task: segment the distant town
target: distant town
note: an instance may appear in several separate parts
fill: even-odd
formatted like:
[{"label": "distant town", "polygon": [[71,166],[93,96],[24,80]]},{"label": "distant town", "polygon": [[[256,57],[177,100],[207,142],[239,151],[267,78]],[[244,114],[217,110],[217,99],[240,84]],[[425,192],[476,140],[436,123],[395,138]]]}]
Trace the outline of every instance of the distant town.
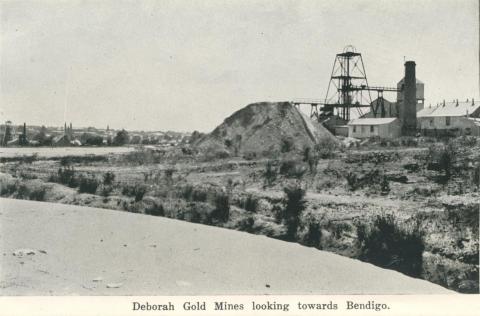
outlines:
[{"label": "distant town", "polygon": [[[92,127],[74,127],[72,123],[65,123],[64,126],[39,126],[23,124],[17,125],[11,121],[7,121],[0,125],[0,145],[4,147],[31,146],[57,146],[61,147],[70,146],[119,146],[131,144],[132,145],[150,145],[173,146],[188,142],[193,133],[186,133],[170,131],[128,131],[124,129],[113,129],[108,126],[104,129]],[[200,133],[194,132],[195,136]]]}]

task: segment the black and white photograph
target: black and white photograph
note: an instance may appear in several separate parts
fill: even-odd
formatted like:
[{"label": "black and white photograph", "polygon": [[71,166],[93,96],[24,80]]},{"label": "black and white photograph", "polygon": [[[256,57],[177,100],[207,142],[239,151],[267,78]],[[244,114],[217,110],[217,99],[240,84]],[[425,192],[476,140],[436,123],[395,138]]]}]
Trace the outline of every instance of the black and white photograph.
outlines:
[{"label": "black and white photograph", "polygon": [[[49,0],[1,0],[0,13],[0,297],[115,296],[282,295],[479,295],[480,129],[479,30],[479,2],[475,0],[323,0],[228,0],[137,0],[73,1]],[[271,301],[238,307],[228,301],[212,304],[210,310],[286,311],[284,303]],[[334,309],[331,302],[313,307],[297,302],[289,311]],[[360,309],[376,311],[372,300],[355,304]],[[176,310],[202,310],[202,304],[175,306]],[[166,304],[154,306],[158,310],[171,308]]]}]

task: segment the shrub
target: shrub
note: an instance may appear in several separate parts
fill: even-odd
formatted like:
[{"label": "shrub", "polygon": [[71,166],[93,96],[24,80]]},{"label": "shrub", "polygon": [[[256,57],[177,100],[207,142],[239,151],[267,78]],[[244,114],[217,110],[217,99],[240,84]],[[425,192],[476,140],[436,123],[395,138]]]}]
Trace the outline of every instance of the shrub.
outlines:
[{"label": "shrub", "polygon": [[479,164],[474,168],[473,175],[473,182],[474,184],[477,188],[478,190],[480,187],[480,164]]},{"label": "shrub", "polygon": [[60,165],[66,167],[64,166],[69,166],[71,163],[71,157],[67,156],[63,156],[65,157],[61,157],[60,161]]},{"label": "shrub", "polygon": [[97,189],[99,185],[99,181],[95,178],[93,177],[87,177],[81,176],[79,182],[79,191],[80,193],[84,193],[95,194]]},{"label": "shrub", "polygon": [[251,216],[247,216],[249,217],[243,218],[239,221],[238,222],[236,226],[238,229],[238,230],[247,232],[251,233],[254,232],[253,226],[254,226],[255,221],[253,217]]},{"label": "shrub", "polygon": [[31,193],[29,188],[24,184],[20,184],[19,186],[15,188],[16,192],[15,193],[15,198],[20,199],[29,199],[30,193]]},{"label": "shrub", "polygon": [[472,147],[476,146],[477,142],[477,138],[474,136],[469,136],[465,135],[455,140],[460,143],[460,145],[464,146],[465,147]]},{"label": "shrub", "polygon": [[129,186],[131,185],[127,185],[122,188],[122,194],[128,196],[133,197],[135,198],[135,202],[138,202],[142,200],[147,190],[146,186],[142,185],[137,185]]},{"label": "shrub", "polygon": [[426,161],[427,169],[431,170],[440,171],[444,171],[444,176],[447,181],[451,178],[454,168],[456,162],[459,155],[458,149],[453,142],[450,142],[445,145],[441,147],[430,146],[427,153],[425,157]]},{"label": "shrub", "polygon": [[388,176],[383,175],[381,185],[380,183],[381,189],[381,191],[382,195],[387,195],[390,191],[389,181],[387,177]]},{"label": "shrub", "polygon": [[305,208],[306,201],[304,199],[306,192],[298,183],[292,186],[288,186],[284,188],[285,198],[285,202],[284,217],[287,231],[285,236],[286,240],[290,241],[294,241],[297,233],[298,227],[300,221],[300,217]]},{"label": "shrub", "polygon": [[352,191],[353,191],[357,190],[360,186],[360,182],[358,176],[353,172],[348,172],[345,177],[347,181],[348,188]]},{"label": "shrub", "polygon": [[112,172],[106,172],[103,176],[103,184],[106,185],[112,185],[114,180],[115,180],[115,174]]},{"label": "shrub", "polygon": [[257,153],[252,151],[248,151],[243,154],[243,158],[246,160],[253,160],[257,158]]},{"label": "shrub", "polygon": [[104,184],[100,186],[100,194],[105,197],[108,197],[113,191],[113,187],[110,185],[106,185]]},{"label": "shrub", "polygon": [[164,174],[165,178],[165,182],[169,185],[173,184],[173,175],[175,171],[175,168],[171,167],[167,167],[169,168],[165,169]]},{"label": "shrub", "polygon": [[339,145],[333,139],[329,138],[324,138],[319,141],[319,143],[315,145],[315,151],[317,156],[322,159],[327,159],[332,158],[335,156],[335,152],[339,149],[340,149]]},{"label": "shrub", "polygon": [[292,159],[288,159],[281,162],[279,172],[284,175],[288,177],[295,178],[299,179],[306,173],[307,169],[302,163]]},{"label": "shrub", "polygon": [[13,191],[10,193],[15,193],[15,198],[20,199],[30,200],[41,201],[45,201],[46,189],[45,187],[36,187],[32,188],[28,186],[25,184],[20,184],[17,182],[9,190]]},{"label": "shrub", "polygon": [[4,196],[8,196],[14,193],[17,189],[17,187],[15,183],[8,182],[6,183],[2,182],[0,186],[0,195]]},{"label": "shrub", "polygon": [[78,180],[76,176],[75,171],[73,167],[65,167],[63,168],[59,168],[57,174],[58,175],[54,175],[50,176],[49,180],[50,182],[54,182],[66,185],[72,188],[76,188],[79,184]]},{"label": "shrub", "polygon": [[320,225],[317,220],[312,220],[308,222],[307,227],[307,232],[305,236],[304,235],[303,243],[308,246],[312,247],[321,248],[320,244],[322,236],[322,233]]},{"label": "shrub", "polygon": [[249,212],[253,213],[257,211],[256,210],[258,202],[251,193],[246,198],[244,202],[244,209]]},{"label": "shrub", "polygon": [[[384,180],[385,175],[384,176],[377,168],[370,170],[365,173],[361,173],[357,174],[357,172],[349,171],[345,176],[349,190],[354,191],[362,188],[366,186],[375,191],[382,190],[382,185],[385,185]],[[385,179],[388,183],[388,177]]]},{"label": "shrub", "polygon": [[194,188],[192,185],[188,184],[181,188],[181,190],[180,195],[183,199],[187,201],[191,201],[192,200],[192,196],[193,194]]},{"label": "shrub", "polygon": [[228,221],[230,213],[230,207],[229,196],[225,193],[221,192],[216,194],[214,199],[215,209],[213,213],[214,217],[218,220],[222,222],[224,222]]},{"label": "shrub", "polygon": [[418,229],[418,225],[411,229],[401,228],[392,214],[377,216],[370,227],[363,225],[357,225],[357,239],[360,245],[361,259],[379,266],[396,270],[411,276],[417,277],[420,276],[422,269],[422,256],[425,246],[424,247],[423,233]]},{"label": "shrub", "polygon": [[202,202],[206,202],[207,200],[208,195],[207,192],[201,189],[195,189],[192,194],[192,199],[193,201]]},{"label": "shrub", "polygon": [[303,161],[307,163],[309,167],[311,173],[315,173],[319,160],[319,156],[317,152],[318,151],[312,151],[310,147],[306,147],[303,154],[304,156]]},{"label": "shrub", "polygon": [[457,151],[453,143],[448,143],[441,151],[440,153],[439,164],[442,169],[445,173],[445,175],[446,179],[450,179],[453,169],[452,171],[457,155]]},{"label": "shrub", "polygon": [[266,164],[264,175],[264,187],[271,186],[275,181],[277,177],[277,173],[278,173],[277,169],[274,165],[274,163],[270,160],[268,160]]},{"label": "shrub", "polygon": [[145,214],[155,216],[165,216],[165,212],[164,208],[162,204],[155,201],[153,204],[145,208]]},{"label": "shrub", "polygon": [[40,187],[42,188],[36,188],[32,190],[29,196],[30,201],[31,200],[40,201],[45,201],[46,189],[45,187]]},{"label": "shrub", "polygon": [[292,151],[294,148],[294,139],[291,137],[283,137],[281,140],[281,142],[280,149],[282,153],[286,153]]}]

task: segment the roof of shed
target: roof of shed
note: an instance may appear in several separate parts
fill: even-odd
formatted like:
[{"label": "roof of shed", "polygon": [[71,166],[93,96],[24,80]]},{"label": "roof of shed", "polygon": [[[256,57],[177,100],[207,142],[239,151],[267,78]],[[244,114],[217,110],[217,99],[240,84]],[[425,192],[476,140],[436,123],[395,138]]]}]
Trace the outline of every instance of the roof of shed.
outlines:
[{"label": "roof of shed", "polygon": [[391,118],[361,118],[352,120],[347,124],[350,125],[380,125],[389,124],[397,120],[397,118],[393,117]]}]

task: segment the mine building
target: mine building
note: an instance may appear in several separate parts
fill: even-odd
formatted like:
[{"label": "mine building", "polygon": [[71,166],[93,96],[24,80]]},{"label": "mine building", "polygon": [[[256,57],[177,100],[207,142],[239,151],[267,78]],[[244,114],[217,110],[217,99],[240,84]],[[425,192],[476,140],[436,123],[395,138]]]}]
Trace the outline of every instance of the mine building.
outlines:
[{"label": "mine building", "polygon": [[395,138],[401,136],[401,124],[400,120],[394,117],[388,118],[362,118],[351,120],[348,124],[348,133],[349,137],[360,138],[380,137],[383,138]]},{"label": "mine building", "polygon": [[[348,137],[363,138],[375,136],[389,138],[403,136],[416,136],[420,134],[435,136],[480,135],[480,102],[475,103],[474,101],[445,103],[426,108],[424,95],[425,85],[422,81],[416,78],[416,63],[412,61],[405,61],[405,71],[404,76],[394,88],[380,85],[371,86],[368,82],[362,56],[353,46],[349,45],[342,52],[337,54],[333,65],[330,79],[324,100],[314,99],[295,99],[290,103],[298,108],[305,105],[310,105],[310,117],[315,119],[334,135]],[[389,93],[396,95],[396,101],[392,102],[383,97]]]},{"label": "mine building", "polygon": [[480,102],[475,102],[473,99],[461,102],[457,100],[450,102],[444,102],[435,106],[430,106],[420,110],[417,114],[418,124],[418,128],[423,135],[428,136],[452,136],[469,135],[480,136]]},{"label": "mine building", "polygon": [[407,61],[405,64],[405,76],[397,85],[397,102],[393,103],[386,100],[381,96],[371,103],[371,111],[357,119],[350,120],[348,124],[348,136],[356,138],[380,137],[383,138],[395,138],[404,135],[415,135],[417,127],[417,108],[423,107],[424,100],[423,96],[424,86],[422,82],[416,79],[415,65],[415,61]]}]

